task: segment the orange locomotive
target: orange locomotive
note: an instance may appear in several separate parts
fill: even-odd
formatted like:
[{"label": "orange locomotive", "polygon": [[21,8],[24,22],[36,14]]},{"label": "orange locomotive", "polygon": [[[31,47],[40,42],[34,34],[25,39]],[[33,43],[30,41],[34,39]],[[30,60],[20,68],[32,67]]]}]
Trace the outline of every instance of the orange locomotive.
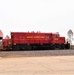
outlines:
[{"label": "orange locomotive", "polygon": [[60,37],[60,34],[58,33],[47,33],[35,32],[37,33],[33,32],[11,32],[11,39],[3,39],[3,50],[39,50],[43,49],[41,50],[46,49],[46,50],[49,49],[69,49],[70,48],[70,44],[67,42],[66,44],[65,39],[65,37]]}]

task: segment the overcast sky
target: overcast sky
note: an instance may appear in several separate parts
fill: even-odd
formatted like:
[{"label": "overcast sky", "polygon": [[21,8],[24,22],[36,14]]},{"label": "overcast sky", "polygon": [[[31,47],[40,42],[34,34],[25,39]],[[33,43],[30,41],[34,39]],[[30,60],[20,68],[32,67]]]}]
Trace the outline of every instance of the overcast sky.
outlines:
[{"label": "overcast sky", "polygon": [[20,32],[31,31],[29,32],[33,31],[38,32],[36,31],[47,32],[59,32],[62,36],[66,36],[67,35],[67,31],[70,29],[74,30],[74,0],[0,0],[0,28],[3,32],[4,34],[5,35],[3,36],[10,35],[10,31],[14,31],[18,32],[18,31]]}]

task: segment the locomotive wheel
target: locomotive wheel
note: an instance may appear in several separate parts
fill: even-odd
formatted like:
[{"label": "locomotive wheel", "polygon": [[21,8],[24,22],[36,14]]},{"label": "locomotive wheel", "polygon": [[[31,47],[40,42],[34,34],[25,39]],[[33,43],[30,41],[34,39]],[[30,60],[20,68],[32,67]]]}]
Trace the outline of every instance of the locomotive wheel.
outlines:
[{"label": "locomotive wheel", "polygon": [[65,49],[65,45],[63,43],[62,45],[62,49]]},{"label": "locomotive wheel", "polygon": [[55,50],[55,45],[51,45],[51,50]]},{"label": "locomotive wheel", "polygon": [[11,48],[16,51],[20,50],[20,46],[19,45],[15,45]]},{"label": "locomotive wheel", "polygon": [[26,45],[25,48],[27,50],[31,50],[31,48],[32,50],[31,45]]},{"label": "locomotive wheel", "polygon": [[59,49],[64,49],[65,48],[64,44],[60,44],[59,47]]},{"label": "locomotive wheel", "polygon": [[31,50],[31,46],[30,45],[26,45],[22,44],[21,46],[20,44],[20,50]]}]

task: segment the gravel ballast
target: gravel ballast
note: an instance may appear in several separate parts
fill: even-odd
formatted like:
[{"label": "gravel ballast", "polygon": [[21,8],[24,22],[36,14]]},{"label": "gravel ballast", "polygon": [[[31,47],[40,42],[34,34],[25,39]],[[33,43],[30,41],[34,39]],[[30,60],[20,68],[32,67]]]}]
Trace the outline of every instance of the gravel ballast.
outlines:
[{"label": "gravel ballast", "polygon": [[63,56],[70,55],[74,55],[74,50],[34,50],[36,51],[33,50],[31,51],[0,51],[0,57],[15,57],[26,56],[30,57],[31,56]]}]

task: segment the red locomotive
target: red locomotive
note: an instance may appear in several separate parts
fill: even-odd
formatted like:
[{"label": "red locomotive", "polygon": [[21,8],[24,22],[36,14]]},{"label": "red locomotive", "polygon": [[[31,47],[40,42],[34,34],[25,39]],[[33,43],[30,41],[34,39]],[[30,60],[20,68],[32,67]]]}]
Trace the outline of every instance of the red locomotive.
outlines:
[{"label": "red locomotive", "polygon": [[11,38],[9,39],[3,39],[3,50],[39,50],[43,49],[41,50],[46,49],[46,50],[49,49],[69,49],[70,48],[70,44],[68,42],[66,43],[65,41],[65,37],[60,37],[60,34],[58,33],[48,33],[34,32],[11,32]]}]

